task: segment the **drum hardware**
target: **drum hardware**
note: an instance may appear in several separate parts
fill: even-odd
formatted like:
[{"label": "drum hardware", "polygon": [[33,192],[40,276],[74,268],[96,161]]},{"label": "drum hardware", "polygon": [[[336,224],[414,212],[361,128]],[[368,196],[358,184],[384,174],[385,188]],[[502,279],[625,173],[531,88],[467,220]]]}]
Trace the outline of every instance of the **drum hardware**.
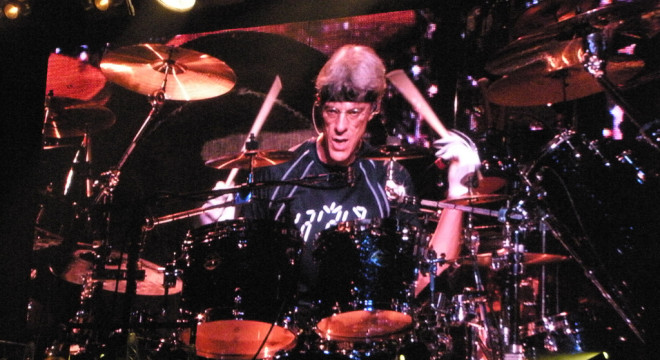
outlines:
[{"label": "drum hardware", "polygon": [[[132,47],[126,47],[106,54],[100,66],[103,73],[109,80],[136,92],[149,96],[151,110],[115,168],[101,174],[101,179],[96,184],[99,190],[91,205],[96,206],[107,205],[112,202],[113,193],[118,184],[122,168],[144,134],[150,121],[155,117],[166,99],[192,100],[221,95],[233,87],[236,78],[232,70],[219,60],[197,52],[154,44],[145,44]],[[171,294],[177,292],[176,283],[170,275],[161,279],[158,269],[140,269],[145,262],[140,260],[138,254],[141,245],[134,239],[128,240],[125,262],[123,253],[119,256],[119,264],[110,264],[110,249],[107,231],[101,230],[103,235],[90,261],[76,259],[62,276],[75,283],[83,283],[83,297],[89,297],[97,288],[125,294],[125,300],[120,318],[126,334],[130,333],[130,311],[136,296]],[[85,151],[86,162],[91,161],[91,149],[88,136],[91,132],[110,126],[114,121],[114,115],[96,106],[74,104],[62,106],[64,110],[55,118],[59,123],[50,122],[55,103],[50,96],[46,103],[47,107],[45,125],[52,124],[52,136],[78,135],[80,130],[84,136],[82,147]],[[84,309],[90,301],[86,300],[81,303],[81,309],[71,322],[79,326],[93,316],[89,310]],[[102,221],[108,228],[111,215],[109,210],[103,210]],[[87,196],[91,197],[91,176],[88,180]],[[102,121],[93,122],[89,117],[90,112]],[[69,128],[74,129],[67,133],[54,131]],[[168,82],[168,76],[177,80]],[[79,157],[77,153],[74,164]],[[141,235],[146,236],[144,230]]]},{"label": "drum hardware", "polygon": [[287,228],[284,224],[271,221],[236,219],[203,226],[188,233],[175,262],[183,280],[182,309],[196,323],[183,337],[183,342],[194,347],[198,356],[215,359],[234,358],[238,359],[271,358],[276,352],[293,348],[296,344],[295,324],[290,323],[288,310],[291,306],[295,290],[295,282],[301,243],[296,231]]},{"label": "drum hardware", "polygon": [[432,156],[432,152],[428,149],[424,147],[412,146],[402,146],[399,139],[395,139],[399,144],[389,144],[378,148],[364,156],[363,158],[387,162],[387,176],[385,190],[389,200],[401,202],[406,200],[406,196],[405,189],[402,185],[397,183],[393,177],[395,162],[402,160],[421,158],[427,156]]},{"label": "drum hardware", "polygon": [[[486,70],[492,74],[504,76],[491,84],[488,89],[488,100],[498,104],[508,106],[537,106],[574,100],[604,91],[611,92],[609,88],[614,89],[630,80],[644,68],[645,62],[635,56],[620,52],[603,62],[603,77],[609,84],[604,84],[598,79],[593,78],[583,66],[588,57],[589,51],[585,46],[590,42],[588,32],[599,31],[610,36],[632,34],[644,27],[636,22],[647,9],[645,5],[618,2],[611,5],[590,10],[543,28],[538,32],[518,38],[508,45],[486,64]],[[632,35],[631,39],[641,37]]]},{"label": "drum hardware", "polygon": [[[599,260],[587,266],[589,258],[585,258],[579,250],[589,246],[589,238],[585,235],[579,235],[575,233],[565,224],[559,221],[551,212],[548,206],[544,201],[547,193],[539,184],[533,183],[525,175],[523,180],[531,190],[528,194],[530,199],[540,200],[532,214],[533,218],[538,220],[542,236],[542,245],[546,246],[544,240],[547,232],[556,239],[583,271],[586,277],[594,286],[612,308],[641,342],[645,343],[638,320],[633,313],[624,294],[617,285],[611,282],[606,270]],[[541,272],[542,288],[541,313],[542,319],[548,318],[545,302],[545,272]],[[547,342],[546,346],[552,349],[553,336],[557,335],[548,331],[545,338]],[[576,348],[571,350],[580,350],[580,338],[574,338],[570,332],[570,340]],[[565,326],[566,331],[578,331],[571,327]],[[598,257],[594,257],[590,260],[598,259]]]},{"label": "drum hardware", "polygon": [[660,146],[648,136],[639,121],[640,117],[618,90],[615,83],[608,78],[609,71],[607,65],[610,59],[605,58],[606,54],[606,46],[608,46],[607,40],[601,32],[594,32],[587,35],[585,41],[585,45],[584,67],[589,74],[593,76],[613,100],[624,112],[627,118],[638,130],[638,137],[644,141],[657,151],[660,152]]},{"label": "drum hardware", "polygon": [[315,330],[322,338],[332,341],[360,342],[365,341],[380,341],[408,331],[412,324],[411,308],[409,303],[415,274],[414,269],[417,263],[413,251],[419,236],[416,229],[411,229],[386,221],[375,221],[356,220],[348,222],[340,223],[335,227],[324,231],[319,235],[313,255],[319,266],[318,284],[319,312],[321,320],[316,324]]},{"label": "drum hardware", "polygon": [[[77,171],[82,171],[85,178],[85,198],[92,198],[92,179],[91,174],[92,148],[91,135],[112,126],[115,122],[115,116],[112,111],[105,107],[94,103],[87,103],[80,100],[54,97],[51,90],[46,97],[45,104],[44,121],[41,134],[44,138],[44,148],[53,148],[48,144],[50,139],[60,140],[68,138],[83,137],[72,160],[72,164],[67,174],[63,192],[64,196],[70,195],[72,185]],[[74,146],[71,144],[63,144],[60,146]],[[54,146],[60,148],[59,144]]]}]

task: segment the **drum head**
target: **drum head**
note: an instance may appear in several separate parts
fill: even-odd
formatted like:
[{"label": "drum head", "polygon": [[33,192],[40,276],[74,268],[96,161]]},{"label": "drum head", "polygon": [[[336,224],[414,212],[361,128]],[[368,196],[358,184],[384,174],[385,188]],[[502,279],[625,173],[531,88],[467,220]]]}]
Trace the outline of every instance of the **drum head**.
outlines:
[{"label": "drum head", "polygon": [[317,333],[324,338],[329,340],[348,341],[357,341],[375,338],[381,338],[390,335],[399,333],[409,328],[412,324],[412,316],[400,312],[389,310],[375,310],[371,311],[363,310],[359,310],[335,314],[329,317],[322,319],[317,325]]},{"label": "drum head", "polygon": [[276,352],[290,350],[295,346],[296,340],[295,334],[289,330],[279,326],[263,322],[247,320],[222,320],[202,323],[197,326],[196,341],[195,345],[198,356],[213,359],[253,359],[258,351],[257,359],[271,358]]}]

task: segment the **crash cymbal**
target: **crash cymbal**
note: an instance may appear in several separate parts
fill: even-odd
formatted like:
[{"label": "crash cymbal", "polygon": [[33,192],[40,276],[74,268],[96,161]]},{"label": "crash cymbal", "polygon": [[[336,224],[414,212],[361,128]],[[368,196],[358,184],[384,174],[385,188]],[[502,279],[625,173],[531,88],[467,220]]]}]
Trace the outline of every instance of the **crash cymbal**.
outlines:
[{"label": "crash cymbal", "polygon": [[111,110],[103,106],[96,105],[77,102],[73,102],[69,99],[65,100],[55,98],[50,108],[50,115],[45,124],[43,130],[44,137],[58,139],[82,136],[92,134],[110,127],[115,123],[115,115]]},{"label": "crash cymbal", "polygon": [[383,161],[393,160],[396,161],[403,160],[420,158],[433,155],[433,152],[427,148],[416,146],[390,145],[384,145],[362,156],[367,159]]},{"label": "crash cymbal", "polygon": [[[523,252],[522,255],[521,263],[525,265],[545,265],[560,262],[569,259],[569,257],[561,255],[542,253],[535,253]],[[507,257],[508,253],[508,249],[498,249],[496,252],[490,253],[477,254],[477,265],[484,267],[498,267],[500,263],[504,265],[508,261]],[[460,265],[467,265],[472,264],[473,259],[469,256],[465,256],[454,261]]]},{"label": "crash cymbal", "polygon": [[[141,258],[138,262],[138,270],[144,271],[144,278],[137,281],[136,295],[141,296],[157,296],[164,295],[163,278],[163,274],[157,265]],[[64,280],[74,284],[82,285],[87,277],[92,275],[93,261],[95,254],[92,250],[81,249],[74,252],[73,259],[61,276]],[[111,292],[126,293],[126,280],[102,279],[103,286],[103,290]],[[168,294],[173,295],[182,292],[182,281],[178,279],[176,285],[168,290]],[[105,266],[107,271],[116,271],[119,267],[115,264]],[[121,266],[122,271],[126,269],[126,256],[125,254]]]},{"label": "crash cymbal", "polygon": [[236,77],[232,69],[224,62],[207,54],[187,49],[159,44],[140,44],[125,47],[112,51],[105,55],[100,65],[101,70],[108,80],[135,92],[149,96],[160,90],[166,79],[165,94],[165,99],[190,101],[215,97],[223,94],[231,90],[235,84]]},{"label": "crash cymbal", "polygon": [[449,199],[445,200],[446,204],[447,203],[458,205],[464,205],[466,206],[483,204],[497,202],[502,201],[506,201],[510,197],[506,195],[497,194],[479,193],[474,194],[469,194],[459,198]]},{"label": "crash cymbal", "polygon": [[106,79],[100,69],[93,66],[76,58],[64,55],[54,53],[49,56],[47,73],[46,90],[47,95],[52,91],[54,96],[88,101],[94,98],[104,87],[106,83]]},{"label": "crash cymbal", "polygon": [[246,151],[241,153],[222,156],[217,158],[206,161],[204,165],[218,169],[227,169],[236,168],[249,170],[251,168],[255,168],[276,165],[291,160],[293,157],[293,153],[288,151],[272,150],[259,150],[255,151]]}]

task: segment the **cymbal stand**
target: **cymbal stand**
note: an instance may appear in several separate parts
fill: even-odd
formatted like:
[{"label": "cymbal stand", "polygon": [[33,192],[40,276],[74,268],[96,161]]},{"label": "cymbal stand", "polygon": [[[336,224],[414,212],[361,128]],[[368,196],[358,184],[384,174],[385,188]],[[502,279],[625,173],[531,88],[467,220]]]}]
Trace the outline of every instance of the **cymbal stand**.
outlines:
[{"label": "cymbal stand", "polygon": [[[477,359],[478,350],[481,348],[481,353],[488,359],[493,359],[493,357],[498,351],[495,341],[495,335],[490,332],[494,329],[491,325],[486,304],[488,301],[478,300],[476,302],[478,314],[475,314],[481,322],[480,326],[486,330],[484,333],[487,337],[485,342],[481,341],[481,337],[476,334],[470,338],[475,339],[471,345],[470,354],[470,359]],[[468,213],[466,226],[464,230],[464,240],[469,251],[476,292],[478,294],[485,294],[486,290],[483,284],[477,256],[479,252],[480,238],[478,231],[474,229],[473,218],[473,213]],[[468,331],[474,332],[478,330],[471,328]]]},{"label": "cymbal stand", "polygon": [[[93,195],[93,185],[91,173],[92,153],[92,144],[90,135],[88,131],[85,131],[79,147],[75,154],[70,168],[67,174],[66,181],[65,180],[63,195],[65,196],[69,195],[72,190],[72,185],[75,177],[76,169],[82,166],[85,174],[85,198],[90,199]],[[84,159],[81,161],[81,156]]]},{"label": "cymbal stand", "polygon": [[638,138],[643,140],[656,150],[660,152],[660,146],[656,143],[646,134],[645,129],[638,121],[639,115],[625,99],[614,84],[606,77],[606,59],[602,56],[605,52],[606,39],[604,39],[603,34],[599,32],[589,33],[585,38],[585,47],[584,66],[585,70],[593,76],[617,105],[623,109],[624,113],[628,119],[639,131]]},{"label": "cymbal stand", "polygon": [[520,251],[521,245],[520,237],[523,236],[521,229],[514,229],[511,244],[512,251],[507,254],[507,274],[505,283],[504,300],[506,317],[508,328],[505,341],[506,349],[503,360],[524,360],[524,352],[523,345],[520,338],[520,316],[519,297],[520,283],[524,270],[522,261],[523,253]]},{"label": "cymbal stand", "polygon": [[[111,221],[111,207],[102,206],[103,212],[103,224],[105,231],[96,250],[97,254],[92,270],[92,279],[113,279],[126,281],[125,302],[121,311],[121,322],[125,335],[130,333],[130,311],[135,298],[137,289],[139,253],[145,233],[126,236],[128,242],[119,254],[122,260],[126,248],[127,258],[125,271],[119,267],[116,272],[109,271],[105,268],[110,252],[109,228]],[[143,136],[150,123],[159,112],[166,98],[165,93],[168,75],[173,72],[171,59],[172,53],[171,48],[168,58],[160,70],[164,75],[163,80],[160,88],[152,93],[149,97],[151,108],[147,116],[118,163],[115,167],[101,174],[105,178],[105,182],[99,182],[100,191],[95,198],[92,205],[112,205],[114,191],[119,183],[121,170]]]}]

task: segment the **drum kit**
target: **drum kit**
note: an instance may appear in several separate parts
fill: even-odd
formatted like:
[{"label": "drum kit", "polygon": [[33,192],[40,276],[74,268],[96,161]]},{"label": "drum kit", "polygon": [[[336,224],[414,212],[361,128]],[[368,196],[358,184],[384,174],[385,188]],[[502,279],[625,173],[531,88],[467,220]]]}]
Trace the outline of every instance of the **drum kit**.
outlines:
[{"label": "drum kit", "polygon": [[[618,231],[635,216],[618,196],[656,201],[660,170],[644,159],[657,157],[660,136],[641,126],[642,118],[622,97],[619,90],[644,69],[644,61],[624,52],[611,55],[612,34],[633,38],[637,31],[658,32],[659,10],[632,3],[617,3],[574,14],[544,27],[529,29],[535,19],[566,8],[567,2],[549,2],[526,12],[516,30],[524,33],[499,52],[485,67],[492,74],[502,76],[488,87],[484,98],[497,105],[516,107],[571,101],[605,91],[624,109],[639,132],[635,149],[586,138],[573,129],[559,130],[531,162],[516,164],[513,177],[483,176],[466,197],[448,201],[401,199],[419,204],[419,226],[380,219],[342,222],[318,235],[313,256],[318,265],[319,288],[314,299],[297,298],[302,242],[297,230],[275,221],[237,219],[221,221],[189,230],[170,262],[160,266],[140,257],[141,242],[159,225],[200,215],[215,207],[241,206],[233,201],[140,220],[139,237],[125,248],[116,249],[102,236],[88,243],[78,243],[66,267],[51,272],[78,289],[76,311],[67,321],[63,333],[46,351],[46,359],[99,359],[106,356],[122,356],[128,359],[467,359],[532,359],[579,353],[591,358],[603,350],[585,342],[586,329],[574,313],[560,309],[561,297],[557,269],[561,264],[573,263],[635,340],[647,342],[639,312],[592,244],[596,237],[633,236],[638,222],[623,232]],[[105,79],[148,98],[152,108],[119,162],[98,181],[86,170],[84,200],[73,216],[82,219],[98,215],[89,209],[99,207],[106,226],[123,167],[166,100],[193,101],[216,97],[230,91],[237,80],[231,68],[219,59],[188,49],[157,44],[142,44],[109,51],[99,65]],[[46,151],[68,145],[58,140],[83,138],[69,174],[64,196],[70,191],[70,180],[82,163],[89,168],[92,157],[91,137],[115,124],[115,115],[101,102],[47,94],[43,132]],[[292,160],[292,152],[259,149],[252,136],[242,151],[209,159],[204,165],[214,169],[248,169],[248,183],[184,196],[207,199],[227,194],[245,194],[264,184],[252,183],[252,170]],[[459,209],[467,214],[463,239],[465,255],[452,259],[425,250],[438,214],[447,209]],[[34,251],[62,246],[68,235],[62,224],[52,225],[46,215],[55,205],[44,201],[36,221]],[[377,161],[395,162],[431,157],[431,150],[422,146],[387,145],[366,156]],[[431,275],[430,287],[415,298],[414,285],[419,273]],[[296,185],[336,179],[331,173],[327,178],[296,179]],[[585,215],[596,206],[600,209],[599,219]],[[450,266],[438,279],[435,274],[438,266]],[[78,88],[67,83],[55,91]],[[642,220],[654,221],[651,213]]]}]

